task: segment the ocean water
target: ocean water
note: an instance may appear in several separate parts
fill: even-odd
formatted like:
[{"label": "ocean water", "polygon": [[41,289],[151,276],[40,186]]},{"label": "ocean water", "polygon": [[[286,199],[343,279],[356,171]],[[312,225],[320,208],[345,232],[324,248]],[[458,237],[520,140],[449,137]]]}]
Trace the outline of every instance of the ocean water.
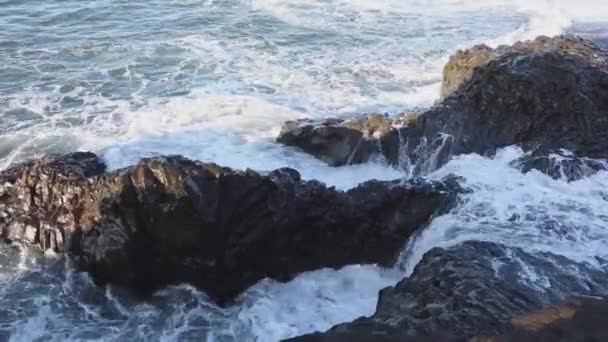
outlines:
[{"label": "ocean water", "polygon": [[[125,166],[144,156],[176,153],[236,168],[271,169],[286,166],[298,169],[306,179],[318,179],[344,190],[368,179],[398,179],[407,173],[378,162],[332,169],[302,152],[273,143],[282,122],[293,119],[344,116],[368,112],[392,113],[430,106],[438,99],[442,67],[453,51],[479,43],[497,45],[575,30],[604,38],[603,23],[608,21],[608,5],[602,0],[487,0],[131,0],[0,0],[0,169],[17,162],[51,152],[91,150],[103,155],[112,169]],[[186,286],[167,288],[142,304],[114,287],[96,288],[85,274],[74,273],[66,259],[25,249],[0,247],[0,340],[31,341],[133,340],[138,341],[273,341],[326,328],[374,312],[378,291],[408,275],[426,251],[436,246],[450,246],[466,240],[494,241],[532,251],[548,251],[599,267],[608,254],[608,174],[604,172],[570,184],[535,172],[523,175],[508,164],[523,154],[517,147],[508,147],[491,159],[475,155],[460,156],[427,177],[437,179],[451,172],[461,176],[474,192],[463,197],[463,203],[450,213],[435,219],[404,251],[402,261],[391,270],[365,264],[306,273],[283,285],[266,279],[251,288],[229,308],[218,308],[208,301],[204,293]],[[534,280],[533,269],[521,279]]]}]

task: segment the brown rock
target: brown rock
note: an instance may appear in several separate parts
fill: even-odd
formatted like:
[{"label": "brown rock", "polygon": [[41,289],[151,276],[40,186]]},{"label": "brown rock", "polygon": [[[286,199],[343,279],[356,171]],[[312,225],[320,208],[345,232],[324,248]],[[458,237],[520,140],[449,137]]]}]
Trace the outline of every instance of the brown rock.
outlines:
[{"label": "brown rock", "polygon": [[169,284],[189,283],[200,288],[219,303],[230,301],[243,290],[267,276],[284,282],[301,272],[327,267],[339,268],[349,264],[374,263],[391,266],[409,236],[452,202],[457,186],[455,182],[367,182],[347,192],[338,191],[316,181],[302,181],[296,170],[281,169],[265,174],[250,171],[236,171],[213,164],[193,161],[177,156],[144,159],[132,167],[106,173],[104,163],[92,153],[75,153],[64,156],[49,156],[35,162],[22,164],[0,173],[0,238],[69,254],[81,268],[89,272],[98,284],[111,283],[128,287],[143,295]]}]

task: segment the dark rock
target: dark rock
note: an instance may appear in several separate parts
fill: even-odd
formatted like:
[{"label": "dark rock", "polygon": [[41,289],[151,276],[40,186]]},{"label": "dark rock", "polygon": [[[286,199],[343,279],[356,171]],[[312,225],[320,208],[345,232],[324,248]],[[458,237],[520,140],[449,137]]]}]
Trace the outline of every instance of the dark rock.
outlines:
[{"label": "dark rock", "polygon": [[533,170],[537,170],[550,176],[555,179],[565,179],[569,181],[573,181],[590,176],[602,170],[608,170],[608,162],[599,160],[581,157],[577,157],[564,151],[540,152],[535,151],[513,162],[511,166],[521,169],[525,174]]},{"label": "dark rock", "polygon": [[608,54],[601,50],[590,41],[571,35],[552,37],[541,36],[533,40],[518,42],[511,46],[502,45],[497,48],[493,49],[485,45],[478,45],[466,50],[460,50],[451,56],[443,71],[443,79],[441,91],[441,96],[445,97],[467,84],[473,78],[475,70],[502,55],[514,52],[518,52],[526,54],[530,54],[552,52],[565,56],[578,56],[590,62],[593,66],[605,68],[608,64]]},{"label": "dark rock", "polygon": [[512,320],[512,326],[509,332],[503,335],[488,338],[481,337],[473,338],[470,342],[593,342],[608,341],[608,326],[605,321],[608,316],[608,300],[596,298],[571,298],[564,302],[539,311],[517,317]]},{"label": "dark rock", "polygon": [[236,171],[213,164],[192,161],[178,156],[143,159],[136,166],[104,174],[104,163],[92,153],[77,153],[64,156],[51,156],[15,167],[0,173],[0,238],[67,253],[100,284],[112,283],[129,287],[144,295],[165,285],[185,282],[199,287],[220,303],[230,300],[247,287],[266,277],[287,281],[300,272],[326,267],[338,268],[348,264],[373,263],[388,266],[395,262],[400,250],[409,236],[452,202],[459,185],[452,179],[444,183],[415,181],[405,183],[369,181],[347,192],[338,191],[316,181],[302,181],[296,170],[282,169],[265,174],[250,171]]},{"label": "dark rock", "polygon": [[[588,40],[571,36],[560,36],[554,38],[540,37],[535,40],[517,43],[512,46],[502,46],[493,50],[485,46],[477,46],[469,50],[458,52],[447,65],[444,77],[444,93],[449,95],[427,112],[407,122],[405,126],[384,131],[378,138],[380,142],[363,143],[360,152],[358,147],[363,135],[358,129],[341,131],[340,139],[322,139],[326,136],[311,128],[299,135],[299,140],[279,137],[279,141],[298,146],[333,165],[342,165],[353,160],[359,162],[366,161],[373,152],[382,154],[388,162],[411,171],[415,175],[424,174],[441,166],[453,155],[475,153],[492,156],[498,148],[519,144],[525,151],[544,151],[546,156],[552,151],[566,150],[577,158],[608,159],[608,54]],[[573,172],[565,175],[572,180],[588,173],[580,173],[573,168]],[[553,170],[539,166],[544,172]],[[536,157],[544,157],[537,152]],[[315,145],[315,141],[323,142]],[[334,148],[341,152],[335,153]]]},{"label": "dark rock", "polygon": [[498,148],[516,144],[527,150],[547,151],[568,150],[575,156],[602,159],[608,158],[608,69],[606,65],[606,54],[589,41],[571,37],[551,38],[540,38],[534,41],[515,44],[512,48],[501,47],[492,59],[474,71],[470,80],[432,109],[419,117],[413,125],[402,129],[401,136],[406,137],[410,158],[416,163],[424,162],[434,155],[426,153],[419,154],[420,142],[437,144],[442,134],[448,134],[450,141],[449,151],[436,161],[434,167],[441,166],[451,155],[471,153],[490,155]]},{"label": "dark rock", "polygon": [[329,119],[319,122],[312,120],[289,121],[283,125],[277,141],[289,146],[295,146],[333,166],[339,166],[364,163],[383,152],[379,146],[379,137],[385,134],[393,129],[390,120],[381,114],[374,114],[347,121],[336,119]]},{"label": "dark rock", "polygon": [[371,114],[347,120],[339,119],[328,119],[321,121],[309,120],[289,121],[284,124],[276,141],[285,145],[297,147],[332,166],[339,166],[364,163],[374,158],[382,158],[390,164],[399,165],[400,160],[399,151],[398,128],[411,126],[416,120],[420,113],[411,111],[392,117],[380,114]]},{"label": "dark rock", "polygon": [[[361,318],[349,323],[336,326],[326,333],[330,336],[335,333],[359,335],[412,336],[436,336],[440,334],[457,337],[486,336],[498,335],[509,331],[512,318],[560,301],[572,295],[608,296],[608,270],[599,270],[584,264],[579,264],[563,257],[547,253],[527,253],[520,249],[487,242],[472,241],[446,249],[436,248],[428,252],[417,266],[410,278],[405,278],[395,286],[381,290],[375,314],[368,318]],[[524,276],[534,272],[532,279]]]},{"label": "dark rock", "polygon": [[427,336],[390,335],[383,335],[360,333],[346,333],[332,332],[330,333],[317,333],[285,340],[285,342],[468,342],[467,338],[450,337],[441,335]]},{"label": "dark rock", "polygon": [[608,341],[608,327],[605,323],[608,316],[608,299],[590,298],[571,298],[559,304],[513,318],[510,323],[507,332],[501,335],[495,336],[453,337],[440,335],[422,336],[417,337],[404,335],[378,335],[362,333],[340,333],[334,332],[323,334],[313,334],[292,339],[285,341],[298,342],[438,342],[558,342],[573,342]]}]

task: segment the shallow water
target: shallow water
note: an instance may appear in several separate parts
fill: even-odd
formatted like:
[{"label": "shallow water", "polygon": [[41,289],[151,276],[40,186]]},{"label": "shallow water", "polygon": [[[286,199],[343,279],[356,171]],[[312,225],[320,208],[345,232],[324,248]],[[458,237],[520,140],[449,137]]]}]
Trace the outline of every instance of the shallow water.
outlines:
[{"label": "shallow water", "polygon": [[[176,153],[237,168],[270,169],[287,166],[298,169],[306,179],[319,179],[344,190],[368,179],[397,179],[407,174],[378,162],[333,169],[294,149],[273,143],[282,122],[295,118],[340,116],[372,111],[392,113],[432,105],[438,98],[442,67],[452,51],[479,43],[495,45],[573,30],[601,36],[600,22],[608,21],[608,8],[603,1],[409,0],[231,0],[65,1],[0,0],[0,167],[45,153],[88,149],[102,154],[112,168],[127,166],[143,156]],[[95,288],[85,275],[73,273],[64,259],[5,247],[0,248],[0,338],[17,341],[116,340],[169,341],[198,339],[212,341],[270,341],[318,330],[374,312],[378,291],[408,275],[427,249],[473,239],[495,241],[533,251],[548,251],[597,266],[608,256],[608,173],[569,183],[532,172],[524,176],[508,164],[523,153],[516,148],[506,148],[490,159],[474,155],[460,156],[428,177],[437,179],[451,172],[464,177],[466,186],[474,189],[453,212],[437,218],[404,250],[403,259],[394,269],[384,270],[374,266],[351,266],[339,271],[325,270],[307,273],[284,285],[265,280],[247,291],[234,306],[222,310],[209,303],[203,293],[184,286],[159,292],[152,301],[139,304],[114,288]],[[534,269],[520,277],[533,279]]]}]

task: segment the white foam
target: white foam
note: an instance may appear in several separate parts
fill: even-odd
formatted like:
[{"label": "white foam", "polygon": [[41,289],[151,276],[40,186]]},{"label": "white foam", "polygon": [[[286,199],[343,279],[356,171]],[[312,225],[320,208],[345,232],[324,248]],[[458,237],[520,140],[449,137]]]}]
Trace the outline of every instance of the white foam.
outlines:
[{"label": "white foam", "polygon": [[386,270],[373,266],[350,266],[338,271],[330,270],[321,270],[302,274],[289,283],[283,284],[270,281],[262,281],[246,292],[243,301],[237,309],[238,321],[234,322],[233,330],[250,332],[257,340],[271,342],[315,331],[324,331],[336,324],[356,319],[361,316],[374,314],[378,291],[387,286],[393,285],[400,279],[401,273],[394,270]]},{"label": "white foam", "polygon": [[449,247],[468,240],[491,241],[521,248],[532,252],[541,251],[562,255],[574,261],[597,264],[596,256],[608,257],[608,206],[605,201],[608,190],[608,172],[600,172],[593,176],[569,183],[564,180],[555,180],[537,171],[524,174],[508,164],[524,154],[519,148],[511,147],[502,150],[492,159],[474,155],[459,156],[431,175],[434,179],[452,173],[466,177],[465,186],[475,191],[463,197],[465,201],[453,212],[435,219],[431,224],[406,251],[404,265],[407,273],[411,273],[414,267],[428,250],[434,247]]},{"label": "white foam", "polygon": [[[438,98],[442,67],[453,50],[481,43],[496,45],[562,32],[574,22],[608,20],[608,9],[603,0],[558,1],[542,0],[243,0],[228,2],[210,0],[185,2],[149,1],[146,6],[184,5],[187,20],[200,11],[214,20],[200,29],[163,39],[112,40],[108,46],[88,46],[89,36],[81,45],[73,35],[65,46],[20,48],[15,58],[4,64],[22,66],[36,73],[33,83],[17,94],[0,95],[1,110],[28,110],[28,117],[18,121],[2,117],[0,169],[13,162],[43,153],[85,149],[101,152],[113,168],[127,166],[143,156],[177,153],[235,168],[267,170],[288,166],[298,169],[305,179],[318,179],[345,190],[371,178],[390,180],[407,175],[378,162],[333,169],[308,155],[276,144],[273,139],[283,121],[306,117],[317,118],[373,111],[397,111],[431,104]],[[170,341],[194,335],[212,340],[245,340],[272,341],[318,330],[374,312],[378,290],[409,274],[425,252],[436,246],[450,246],[466,240],[490,240],[535,251],[550,251],[578,261],[594,263],[596,255],[605,257],[608,250],[607,172],[572,183],[552,179],[535,171],[523,175],[508,164],[523,154],[517,148],[507,148],[491,159],[473,155],[459,157],[429,177],[438,179],[452,172],[465,178],[465,186],[474,190],[456,210],[435,219],[404,251],[403,269],[385,270],[372,266],[352,266],[338,271],[322,270],[304,274],[286,284],[263,280],[242,296],[242,304],[222,310],[210,304],[202,292],[182,287],[166,290],[164,302],[134,305],[124,301],[110,289],[103,297],[110,308],[93,303],[78,303],[75,310],[66,298],[78,298],[71,272],[33,305],[39,309],[15,324],[13,340],[28,340],[54,333],[57,339],[77,340],[89,329],[105,329],[99,340],[158,339]],[[49,85],[47,66],[63,67],[62,56],[80,56],[99,54],[94,67],[76,65],[61,82],[75,84],[72,90],[61,89],[62,84]],[[19,280],[23,272],[36,272],[22,255],[15,277],[1,278],[2,285]],[[146,12],[147,22],[170,20],[175,13],[165,8],[168,15],[155,18],[155,11]],[[47,61],[25,66],[32,48]],[[526,267],[524,277],[543,286],[547,283]],[[71,322],[68,309],[82,313],[91,320]],[[68,96],[84,101],[74,108],[63,104]],[[40,13],[62,13],[62,6],[50,6]],[[107,318],[105,310],[117,313],[121,319]],[[184,290],[188,299],[172,298]],[[179,61],[166,66],[163,57]],[[47,295],[62,305],[49,305]],[[129,89],[126,95],[115,89]]]}]

